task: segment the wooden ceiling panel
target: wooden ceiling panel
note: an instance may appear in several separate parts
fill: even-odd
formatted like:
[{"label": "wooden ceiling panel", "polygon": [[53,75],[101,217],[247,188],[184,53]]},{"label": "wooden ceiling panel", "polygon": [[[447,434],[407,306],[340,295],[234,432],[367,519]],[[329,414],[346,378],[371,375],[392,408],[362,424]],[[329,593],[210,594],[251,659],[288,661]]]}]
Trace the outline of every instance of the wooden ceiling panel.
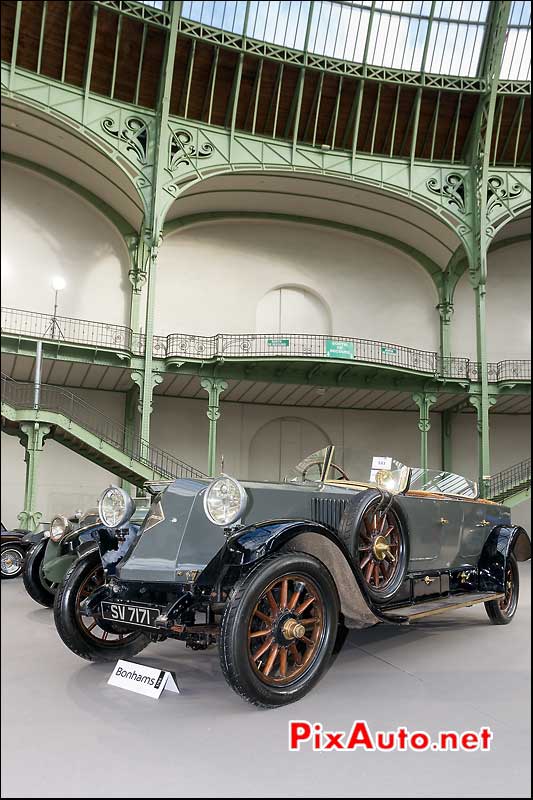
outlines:
[{"label": "wooden ceiling panel", "polygon": [[66,82],[81,87],[84,83],[89,39],[93,9],[91,3],[73,2],[71,8],[71,14],[69,31],[65,78]]},{"label": "wooden ceiling panel", "polygon": [[[17,66],[33,71],[37,70],[41,22],[42,15],[44,7],[44,3],[35,1],[27,2],[22,3],[21,12],[20,30],[17,49]],[[2,15],[4,10],[4,5],[2,2]]]},{"label": "wooden ceiling panel", "polygon": [[119,45],[115,89],[115,98],[130,103],[134,101],[142,40],[143,25],[131,18],[123,17],[122,28]]}]

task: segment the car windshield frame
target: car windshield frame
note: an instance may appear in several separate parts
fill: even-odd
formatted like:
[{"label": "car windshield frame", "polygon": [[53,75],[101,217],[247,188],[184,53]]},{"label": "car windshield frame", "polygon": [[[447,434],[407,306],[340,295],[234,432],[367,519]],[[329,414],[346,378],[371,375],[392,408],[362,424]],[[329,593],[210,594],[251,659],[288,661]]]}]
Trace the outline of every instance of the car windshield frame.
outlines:
[{"label": "car windshield frame", "polygon": [[[379,469],[389,469],[393,472],[406,466],[400,461],[391,457],[373,457],[368,479],[362,480],[353,477],[346,471],[348,479],[340,478],[331,473],[333,469],[345,472],[344,457],[341,458],[342,466],[335,461],[335,452],[340,453],[344,456],[343,449],[346,453],[347,448],[339,448],[334,445],[329,445],[310,454],[295,465],[284,478],[284,482],[297,483],[331,484],[339,486],[360,486],[366,488],[376,488],[376,481],[371,478]],[[404,494],[418,493],[471,500],[479,499],[478,484],[461,475],[443,470],[415,466],[410,468],[410,478]],[[313,466],[319,467],[314,477],[309,477],[308,473]],[[416,486],[419,481],[422,486]]]}]

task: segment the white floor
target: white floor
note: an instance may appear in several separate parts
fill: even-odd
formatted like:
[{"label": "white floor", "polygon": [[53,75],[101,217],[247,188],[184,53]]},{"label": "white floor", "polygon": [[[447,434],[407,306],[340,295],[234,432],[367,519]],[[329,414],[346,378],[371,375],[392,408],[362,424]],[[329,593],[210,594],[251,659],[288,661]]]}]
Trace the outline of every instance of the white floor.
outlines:
[{"label": "white floor", "polygon": [[[297,704],[275,711],[260,711],[242,702],[227,686],[219,669],[216,649],[195,653],[176,641],[150,646],[136,660],[176,671],[182,691],[181,695],[166,694],[156,701],[105,685],[112,668],[108,665],[90,665],[70,653],[56,635],[51,612],[32,603],[20,581],[2,581],[2,797],[302,797],[530,797],[530,564],[521,565],[522,593],[519,610],[512,626],[491,627],[482,606],[453,612],[404,629],[381,626],[359,633],[352,633],[329,672],[313,692]],[[365,719],[372,730],[393,730],[399,726],[436,733],[440,729],[476,730],[489,725],[495,735],[490,753],[362,753],[287,752],[287,722],[294,718],[319,722],[331,731],[348,730],[355,719]]]}]

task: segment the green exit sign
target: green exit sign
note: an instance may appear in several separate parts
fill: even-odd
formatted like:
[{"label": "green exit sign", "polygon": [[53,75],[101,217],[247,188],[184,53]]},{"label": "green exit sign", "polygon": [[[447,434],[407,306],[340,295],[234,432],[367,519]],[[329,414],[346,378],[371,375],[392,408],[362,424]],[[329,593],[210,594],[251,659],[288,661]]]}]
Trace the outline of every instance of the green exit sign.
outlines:
[{"label": "green exit sign", "polygon": [[289,338],[270,338],[266,341],[269,347],[289,347]]},{"label": "green exit sign", "polygon": [[387,355],[397,355],[397,348],[391,346],[383,345],[382,344],[381,349],[382,354]]}]

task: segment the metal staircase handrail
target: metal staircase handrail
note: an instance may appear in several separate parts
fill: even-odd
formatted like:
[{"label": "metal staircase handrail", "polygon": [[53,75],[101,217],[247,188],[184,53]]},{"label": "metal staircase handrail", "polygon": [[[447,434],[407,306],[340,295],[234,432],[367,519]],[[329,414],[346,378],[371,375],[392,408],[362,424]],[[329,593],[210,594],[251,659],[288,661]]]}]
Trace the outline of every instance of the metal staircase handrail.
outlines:
[{"label": "metal staircase handrail", "polygon": [[514,490],[531,485],[531,458],[528,458],[499,472],[491,477],[489,482],[488,495],[489,499],[503,498],[510,495]]},{"label": "metal staircase handrail", "polygon": [[31,383],[17,381],[1,372],[2,400],[16,409],[32,409],[62,414],[108,444],[118,449],[129,458],[142,464],[162,477],[172,479],[180,477],[204,478],[207,476],[199,470],[169,453],[152,445],[144,439],[135,437],[124,426],[107,416],[99,410],[71,392],[48,384],[41,384],[38,409],[34,405],[34,396],[35,386]]},{"label": "metal staircase handrail", "polygon": [[[376,364],[430,374],[438,378],[479,381],[481,373],[480,364],[465,357],[442,357],[435,351],[422,350],[388,342],[334,335],[266,333],[262,334],[217,334],[210,336],[200,336],[189,334],[173,333],[166,336],[153,336],[153,357],[201,360],[248,358],[280,358],[311,359],[335,357],[341,359]],[[102,347],[126,351],[135,355],[143,355],[145,351],[145,335],[133,333],[132,329],[125,326],[58,316],[2,307],[2,333],[52,341]],[[507,359],[497,362],[489,362],[487,366],[489,382],[497,382],[503,380],[531,380],[531,361],[526,359]]]}]

